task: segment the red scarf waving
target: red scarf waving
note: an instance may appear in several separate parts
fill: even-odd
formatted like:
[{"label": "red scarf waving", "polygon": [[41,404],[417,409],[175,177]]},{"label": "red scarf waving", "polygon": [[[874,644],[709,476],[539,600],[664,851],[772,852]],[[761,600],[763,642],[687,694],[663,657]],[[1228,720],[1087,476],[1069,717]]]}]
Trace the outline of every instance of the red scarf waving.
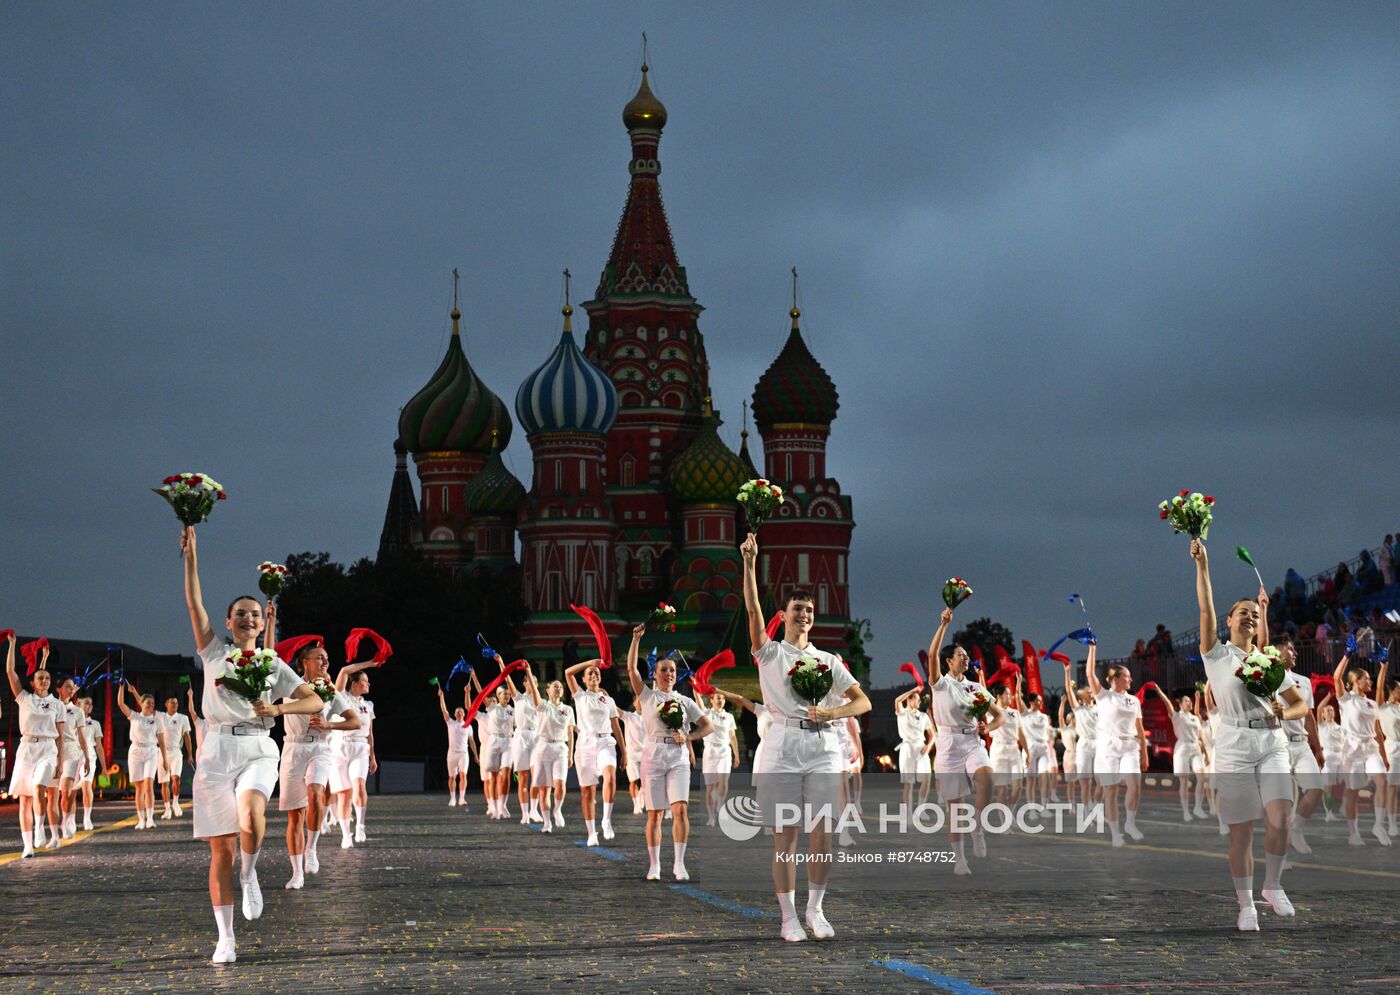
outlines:
[{"label": "red scarf waving", "polygon": [[324,638],[319,635],[301,635],[278,641],[274,646],[274,651],[279,659],[290,664],[301,649],[306,646],[311,645],[318,647],[324,646]]},{"label": "red scarf waving", "polygon": [[1145,705],[1146,701],[1146,695],[1148,691],[1159,686],[1153,681],[1147,681],[1134,693],[1140,703]]},{"label": "red scarf waving", "polygon": [[732,650],[726,649],[703,663],[693,675],[691,679],[692,689],[706,695],[713,693],[713,688],[710,682],[711,676],[718,670],[736,667],[736,662]]},{"label": "red scarf waving", "polygon": [[610,669],[613,663],[612,647],[600,617],[591,608],[570,604],[571,609],[583,619],[590,629],[596,641],[599,657],[602,661],[599,665],[600,669]]},{"label": "red scarf waving", "polygon": [[526,660],[520,659],[506,665],[498,676],[484,686],[469,708],[463,724],[468,725],[473,721],[480,707],[485,701],[504,681],[511,672],[525,669],[529,666]]},{"label": "red scarf waving", "polygon": [[376,651],[370,662],[381,666],[393,653],[392,647],[386,639],[369,628],[352,628],[346,640],[345,647],[347,664],[353,661],[363,639],[368,638],[375,644]]},{"label": "red scarf waving", "polygon": [[42,637],[38,639],[22,645],[20,649],[27,666],[26,676],[34,674],[38,666],[41,650],[48,649],[49,645],[47,638]]},{"label": "red scarf waving", "polygon": [[924,684],[924,679],[914,663],[911,661],[903,663],[899,669],[901,672],[909,674],[917,686],[922,687]]}]

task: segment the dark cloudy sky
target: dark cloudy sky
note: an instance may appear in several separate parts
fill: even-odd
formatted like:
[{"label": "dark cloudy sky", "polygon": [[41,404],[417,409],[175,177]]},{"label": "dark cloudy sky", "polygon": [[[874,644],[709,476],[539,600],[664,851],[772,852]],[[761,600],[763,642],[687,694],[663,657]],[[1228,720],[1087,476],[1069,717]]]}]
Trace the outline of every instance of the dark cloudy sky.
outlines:
[{"label": "dark cloudy sky", "polygon": [[[200,536],[211,603],[252,587],[256,562],[311,548],[348,560],[374,552],[388,494],[397,411],[433,371],[446,341],[452,266],[460,266],[468,353],[484,381],[506,400],[557,339],[561,269],[592,291],[626,194],[628,145],[618,114],[639,81],[640,31],[650,32],[654,88],[671,113],[661,146],[662,184],[678,251],[699,301],[724,436],[737,446],[740,405],[785,338],[789,266],[799,267],[805,336],[842,394],[829,465],[856,503],[851,579],[855,613],[873,619],[879,684],[931,636],[942,579],[960,573],[978,590],[961,615],[989,614],[1042,645],[1079,622],[1065,594],[1084,592],[1108,653],[1124,652],[1159,620],[1181,629],[1195,621],[1187,543],[1156,520],[1155,502],[1184,484],[1213,492],[1220,504],[1213,541],[1221,598],[1251,592],[1252,577],[1226,551],[1248,544],[1271,581],[1291,565],[1311,574],[1399,529],[1400,8],[1393,4],[685,4],[6,4],[0,8],[3,434],[1,625],[56,636],[127,640],[157,651],[189,651],[174,517],[146,489],[177,469],[210,471],[232,494]],[[517,436],[508,461],[528,478],[529,450]]]}]

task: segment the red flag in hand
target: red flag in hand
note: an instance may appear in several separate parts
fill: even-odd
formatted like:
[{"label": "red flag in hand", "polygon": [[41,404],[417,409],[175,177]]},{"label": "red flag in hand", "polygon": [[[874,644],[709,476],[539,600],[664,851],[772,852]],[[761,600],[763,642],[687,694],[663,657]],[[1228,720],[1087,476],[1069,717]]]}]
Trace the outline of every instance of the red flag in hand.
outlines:
[{"label": "red flag in hand", "polygon": [[1145,704],[1145,696],[1150,689],[1157,687],[1155,681],[1147,681],[1134,693],[1140,703]]},{"label": "red flag in hand", "polygon": [[1315,700],[1323,696],[1318,693],[1324,688],[1335,697],[1336,693],[1336,688],[1334,678],[1329,674],[1309,674]]},{"label": "red flag in hand", "polygon": [[505,665],[498,676],[485,685],[469,707],[463,725],[470,725],[482,705],[506,679],[509,674],[515,671],[525,669],[529,666],[526,660],[520,659]]},{"label": "red flag in hand", "polygon": [[22,645],[20,649],[27,666],[26,676],[31,675],[37,670],[40,651],[49,648],[49,642],[44,636],[38,639]]},{"label": "red flag in hand", "polygon": [[591,608],[570,604],[571,609],[583,619],[589,627],[596,641],[599,657],[602,661],[599,665],[601,669],[607,669],[612,667],[613,660],[611,643],[599,616]]},{"label": "red flag in hand", "polygon": [[903,663],[899,669],[902,673],[908,673],[916,684],[920,687],[924,686],[924,678],[914,663],[911,661]]},{"label": "red flag in hand", "polygon": [[736,662],[732,650],[726,649],[703,663],[692,676],[691,681],[692,688],[702,694],[709,694],[713,692],[713,687],[710,682],[711,676],[718,670],[736,667]]},{"label": "red flag in hand", "polygon": [[274,646],[274,651],[281,660],[290,663],[301,649],[307,645],[324,646],[324,638],[319,635],[302,635],[278,641]]},{"label": "red flag in hand", "polygon": [[353,661],[363,639],[368,638],[375,644],[376,651],[370,662],[380,666],[394,653],[388,641],[371,629],[367,628],[353,628],[346,640],[345,647],[347,664]]}]

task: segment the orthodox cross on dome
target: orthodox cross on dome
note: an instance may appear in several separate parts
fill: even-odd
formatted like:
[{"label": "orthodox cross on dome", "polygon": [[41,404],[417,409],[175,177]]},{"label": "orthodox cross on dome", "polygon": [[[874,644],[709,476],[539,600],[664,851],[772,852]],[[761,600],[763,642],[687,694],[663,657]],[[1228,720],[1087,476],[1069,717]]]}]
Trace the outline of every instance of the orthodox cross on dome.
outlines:
[{"label": "orthodox cross on dome", "polygon": [[460,275],[457,266],[452,269],[453,283],[453,312],[459,312],[459,301],[458,292]]},{"label": "orthodox cross on dome", "polygon": [[797,310],[797,293],[798,273],[795,266],[791,268],[792,284],[792,306],[793,310]]}]

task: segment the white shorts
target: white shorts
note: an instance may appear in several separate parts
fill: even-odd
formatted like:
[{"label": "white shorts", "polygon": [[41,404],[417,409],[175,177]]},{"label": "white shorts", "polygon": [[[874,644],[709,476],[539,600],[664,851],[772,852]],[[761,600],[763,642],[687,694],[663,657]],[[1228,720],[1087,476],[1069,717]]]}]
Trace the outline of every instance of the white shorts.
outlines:
[{"label": "white shorts", "polygon": [[1294,741],[1290,739],[1288,746],[1292,771],[1299,788],[1304,791],[1323,788],[1324,784],[1323,776],[1307,741]]},{"label": "white shorts", "polygon": [[291,811],[306,808],[309,800],[309,785],[315,784],[324,787],[328,785],[334,763],[334,751],[328,743],[284,743],[281,756],[278,785],[280,811]]},{"label": "white shorts", "polygon": [[567,743],[563,741],[536,739],[527,768],[517,768],[517,770],[528,769],[531,775],[533,787],[550,787],[555,782],[564,781],[567,777]]},{"label": "white shorts", "polygon": [[1388,749],[1386,754],[1389,765],[1389,770],[1387,776],[1387,784],[1394,785],[1400,784],[1400,750],[1392,750]]},{"label": "white shorts", "polygon": [[514,770],[527,772],[531,771],[533,753],[536,743],[536,736],[532,733],[516,733],[510,741],[510,751],[504,764]]},{"label": "white shorts", "polygon": [[236,834],[239,830],[238,797],[246,791],[256,791],[269,798],[278,782],[278,748],[269,736],[237,736],[226,733],[223,728],[210,723],[202,740],[192,785],[193,801],[193,836],[200,839]]},{"label": "white shorts", "polygon": [[1096,743],[1094,739],[1086,740],[1082,739],[1077,742],[1075,770],[1077,779],[1089,779],[1093,777],[1095,765]]},{"label": "white shorts", "polygon": [[617,746],[612,734],[601,735],[585,733],[576,734],[574,753],[574,764],[580,787],[596,786],[601,779],[604,769],[611,767],[615,770],[617,763]]},{"label": "white shorts", "polygon": [[446,762],[448,776],[461,775],[466,775],[469,769],[470,757],[469,751],[464,750],[460,751],[448,751]]},{"label": "white shorts", "polygon": [[22,739],[14,760],[15,764],[8,791],[11,796],[32,796],[36,787],[47,787],[57,772],[58,753],[55,740]]},{"label": "white shorts", "polygon": [[640,768],[641,782],[645,808],[649,811],[662,811],[677,803],[689,803],[690,769],[686,755],[681,751],[678,760],[666,755],[642,758]]},{"label": "white shorts", "polygon": [[1360,743],[1347,743],[1342,759],[1342,770],[1345,774],[1345,784],[1350,789],[1358,789],[1364,786],[1376,775],[1386,775],[1385,763],[1375,740],[1367,740]]},{"label": "white shorts", "polygon": [[928,773],[920,770],[921,765],[920,760],[927,762],[929,758],[926,754],[922,753],[923,742],[915,743],[901,741],[896,749],[901,784],[912,784],[917,782],[921,773]]},{"label": "white shorts", "polygon": [[335,761],[332,765],[329,786],[333,794],[351,790],[357,781],[365,781],[368,777],[370,751],[368,739],[343,739],[339,745],[339,749],[334,755]]},{"label": "white shorts", "polygon": [[83,780],[82,772],[87,762],[85,757],[82,753],[75,751],[65,751],[63,762],[59,775],[60,782],[64,779],[70,779],[75,785]]},{"label": "white shorts", "polygon": [[1265,805],[1275,801],[1292,801],[1293,781],[1287,739],[1281,730],[1241,728],[1222,722],[1212,752],[1212,785],[1218,794],[1220,815],[1224,822],[1230,825],[1253,821],[1263,817]]},{"label": "white shorts", "polygon": [[85,776],[81,778],[82,782],[86,784],[93,784],[97,773],[97,766],[98,762],[96,754],[88,754],[86,758],[87,764],[87,772]]},{"label": "white shorts", "polygon": [[1028,747],[1029,761],[1027,772],[1031,777],[1052,772],[1055,767],[1054,751],[1046,744],[1037,743]]},{"label": "white shorts", "polygon": [[721,777],[729,775],[732,770],[733,755],[732,749],[728,746],[717,748],[707,747],[704,751],[702,759],[702,769],[706,784],[717,783]]},{"label": "white shorts", "polygon": [[1204,769],[1204,756],[1198,748],[1184,748],[1178,744],[1173,751],[1173,773],[1177,776],[1200,775]]},{"label": "white shorts", "polygon": [[158,750],[158,758],[157,779],[161,784],[169,781],[171,777],[179,778],[183,776],[184,767],[183,756],[183,751],[176,751],[172,753],[163,753]]},{"label": "white shorts", "polygon": [[153,779],[156,774],[159,761],[159,748],[155,746],[142,747],[133,745],[128,748],[128,777],[130,782],[134,783]]},{"label": "white shorts", "polygon": [[1094,772],[1100,784],[1104,786],[1112,786],[1122,783],[1125,776],[1141,774],[1141,751],[1139,743],[1135,740],[1123,740],[1107,739],[1098,742],[1094,762]]},{"label": "white shorts", "polygon": [[483,775],[493,775],[509,765],[510,761],[511,741],[503,737],[487,737],[480,753],[480,764]]},{"label": "white shorts", "polygon": [[994,774],[1014,776],[1024,775],[1026,770],[1024,757],[1017,748],[999,748],[994,746],[990,758]]},{"label": "white shorts", "polygon": [[991,769],[991,762],[982,739],[975,735],[940,731],[937,740],[934,769],[938,777],[939,796],[945,801],[954,801],[971,792],[971,778],[978,770]]},{"label": "white shorts", "polygon": [[641,778],[640,761],[640,750],[633,750],[629,749],[626,770],[629,782],[640,782]]}]

